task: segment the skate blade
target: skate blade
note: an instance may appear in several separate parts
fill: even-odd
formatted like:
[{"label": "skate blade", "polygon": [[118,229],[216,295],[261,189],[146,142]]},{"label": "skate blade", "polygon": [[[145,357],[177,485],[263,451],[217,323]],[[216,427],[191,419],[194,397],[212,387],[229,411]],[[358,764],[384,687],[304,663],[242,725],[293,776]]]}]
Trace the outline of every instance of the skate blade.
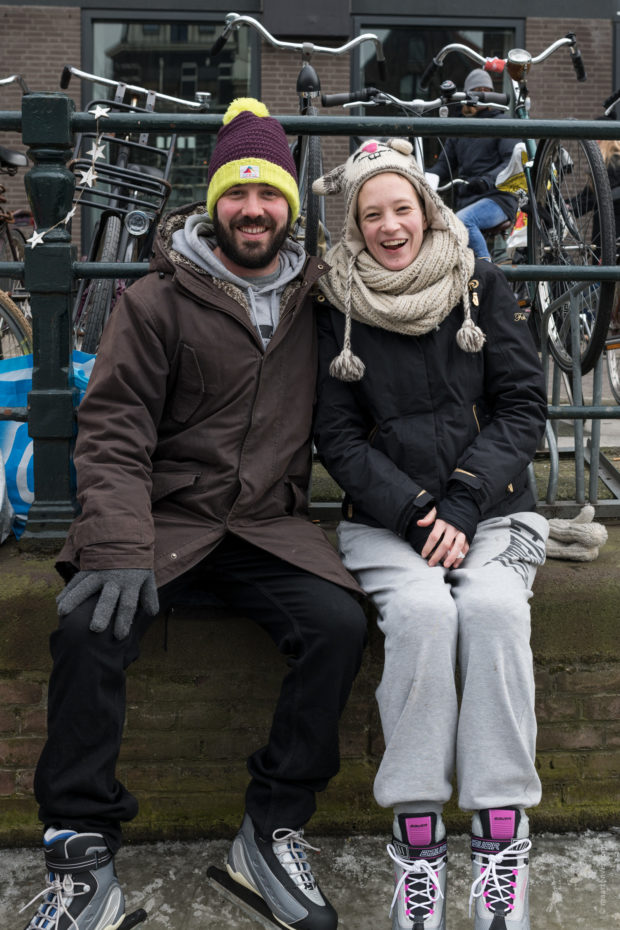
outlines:
[{"label": "skate blade", "polygon": [[148,916],[144,909],[140,908],[130,914],[126,915],[118,930],[129,930],[138,924],[146,920]]},{"label": "skate blade", "polygon": [[207,878],[214,889],[220,894],[258,923],[269,930],[276,927],[282,930],[284,925],[276,920],[261,897],[260,897],[236,882],[224,871],[211,865],[207,870]]}]

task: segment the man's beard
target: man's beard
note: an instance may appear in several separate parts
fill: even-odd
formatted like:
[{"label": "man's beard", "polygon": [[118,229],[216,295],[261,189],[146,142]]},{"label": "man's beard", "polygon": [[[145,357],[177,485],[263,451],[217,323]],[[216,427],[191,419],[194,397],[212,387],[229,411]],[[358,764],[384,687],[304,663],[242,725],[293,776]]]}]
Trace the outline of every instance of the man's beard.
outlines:
[{"label": "man's beard", "polygon": [[226,257],[237,265],[250,269],[261,269],[267,267],[278,254],[288,235],[290,224],[290,208],[287,222],[280,229],[276,228],[272,220],[266,217],[261,220],[254,218],[242,217],[239,221],[235,221],[235,227],[244,226],[261,225],[270,230],[275,230],[272,239],[267,243],[254,243],[248,242],[241,246],[237,246],[230,229],[219,221],[216,208],[214,212],[213,223],[216,240],[219,247]]}]

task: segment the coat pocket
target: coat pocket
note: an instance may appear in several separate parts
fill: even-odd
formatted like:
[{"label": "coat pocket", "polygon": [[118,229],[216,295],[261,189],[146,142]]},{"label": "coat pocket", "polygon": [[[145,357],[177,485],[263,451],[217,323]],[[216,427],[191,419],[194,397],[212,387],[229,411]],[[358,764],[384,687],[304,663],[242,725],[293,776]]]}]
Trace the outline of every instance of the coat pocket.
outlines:
[{"label": "coat pocket", "polygon": [[152,477],[151,503],[153,503],[166,497],[182,489],[192,486],[200,478],[200,473],[172,472],[153,472]]},{"label": "coat pocket", "polygon": [[184,423],[195,413],[206,394],[215,393],[217,389],[217,385],[204,383],[205,381],[196,350],[191,346],[182,342],[179,349],[178,364],[178,372],[176,381],[172,388],[172,395],[170,407],[170,414],[174,420]]}]

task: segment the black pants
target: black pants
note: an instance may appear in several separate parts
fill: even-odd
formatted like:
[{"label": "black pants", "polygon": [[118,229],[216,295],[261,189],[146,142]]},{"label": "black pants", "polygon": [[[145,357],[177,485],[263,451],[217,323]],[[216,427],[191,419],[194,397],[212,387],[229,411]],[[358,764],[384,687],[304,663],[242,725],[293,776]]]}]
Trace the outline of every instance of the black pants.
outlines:
[{"label": "black pants", "polygon": [[[278,827],[299,828],[310,818],[316,807],[315,793],[323,789],[339,767],[338,722],[359,667],[366,638],[366,620],[360,605],[348,591],[283,561],[235,537],[229,536],[204,561],[159,590],[162,611],[180,600],[199,603],[201,595],[213,594],[232,608],[256,621],[271,637],[289,665],[274,714],[268,743],[247,760],[251,779],[246,796],[246,808],[259,832],[267,838]],[[128,639],[117,642],[110,629],[102,633],[90,633],[89,624],[97,599],[92,598],[60,621],[59,629],[51,635],[51,650],[54,663],[49,687],[48,738],[35,773],[35,792],[43,825],[101,832],[114,853],[121,844],[121,821],[131,820],[138,811],[137,801],[115,776],[125,716],[125,680],[127,667],[139,656],[139,641],[153,620],[139,610]],[[231,686],[243,669],[231,668]]]}]

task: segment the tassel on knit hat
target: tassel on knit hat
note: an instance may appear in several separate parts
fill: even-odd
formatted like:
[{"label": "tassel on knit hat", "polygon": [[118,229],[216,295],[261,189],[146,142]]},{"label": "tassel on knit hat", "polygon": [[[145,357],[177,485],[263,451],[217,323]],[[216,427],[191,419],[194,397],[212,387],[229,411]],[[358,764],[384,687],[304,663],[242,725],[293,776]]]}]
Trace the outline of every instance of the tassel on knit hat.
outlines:
[{"label": "tassel on knit hat", "polygon": [[278,189],[285,197],[290,207],[293,221],[299,214],[299,195],[295,164],[283,129],[280,123],[270,115],[266,105],[253,98],[236,98],[230,105],[223,118],[223,125],[218,132],[217,139],[208,167],[207,178],[207,211],[212,217],[217,200],[231,187],[245,183],[259,183],[268,184]]},{"label": "tassel on knit hat", "polygon": [[[345,162],[314,182],[313,192],[320,195],[345,194],[345,222],[340,243],[327,256],[328,263],[337,262],[341,267],[321,280],[320,285],[332,302],[345,313],[345,332],[342,352],[332,363],[330,374],[342,380],[360,380],[364,372],[364,364],[352,353],[350,337],[352,317],[373,325],[415,335],[428,331],[436,326],[461,299],[464,310],[464,321],[456,336],[459,347],[465,352],[479,352],[485,341],[484,334],[472,319],[468,285],[473,268],[473,255],[467,245],[467,234],[463,225],[445,205],[426,180],[412,155],[412,144],[406,139],[395,138],[383,143],[374,139],[364,143]],[[427,221],[427,235],[433,231],[448,239],[453,260],[448,272],[453,283],[449,293],[450,306],[434,308],[425,315],[426,322],[403,320],[402,324],[390,321],[388,312],[381,317],[373,315],[372,301],[367,301],[365,307],[353,306],[352,296],[354,272],[365,263],[366,245],[357,221],[357,201],[360,190],[365,182],[376,175],[386,172],[400,174],[409,180],[421,201]],[[392,287],[396,274],[385,271],[391,277],[385,288],[387,308],[389,299],[398,297]],[[426,254],[424,242],[419,254]],[[381,296],[381,287],[372,292]],[[337,277],[337,285],[329,291]],[[440,282],[436,289],[442,291]]]}]

